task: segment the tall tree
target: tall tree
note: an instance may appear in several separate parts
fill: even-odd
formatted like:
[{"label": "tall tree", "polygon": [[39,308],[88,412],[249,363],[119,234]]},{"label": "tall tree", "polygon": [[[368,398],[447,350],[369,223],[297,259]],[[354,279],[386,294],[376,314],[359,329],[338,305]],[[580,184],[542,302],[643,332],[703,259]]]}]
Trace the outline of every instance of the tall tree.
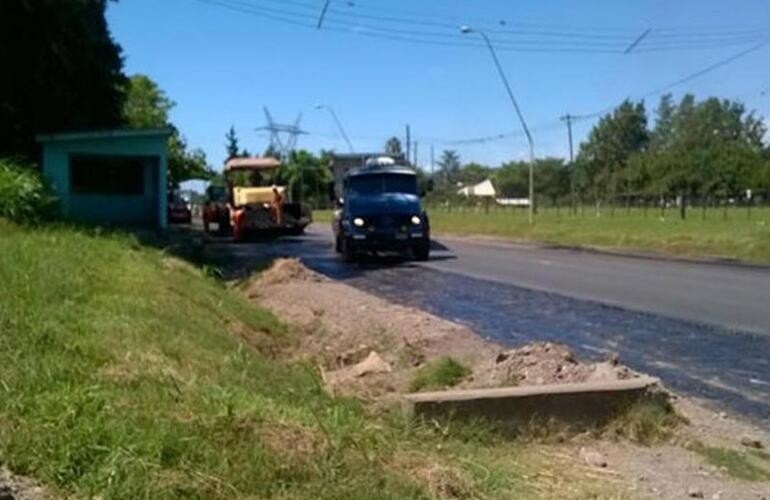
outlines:
[{"label": "tall tree", "polygon": [[674,127],[674,120],[677,110],[677,106],[671,94],[667,93],[661,97],[659,104],[656,110],[656,114],[655,127],[650,136],[650,148],[656,150],[660,150],[670,146],[673,141]]},{"label": "tall tree", "polygon": [[169,114],[175,104],[157,84],[147,76],[142,74],[138,74],[129,77],[126,89],[126,98],[123,109],[123,116],[126,123],[133,128],[143,128],[164,127],[170,123]]},{"label": "tall tree", "polygon": [[154,128],[167,127],[173,129],[168,144],[168,179],[171,186],[176,187],[181,182],[192,179],[207,179],[211,177],[212,173],[207,164],[205,154],[201,149],[189,150],[185,139],[178,130],[169,120],[169,112],[175,105],[158,85],[148,77],[144,75],[134,75],[129,79],[125,89],[125,100],[123,114],[126,125],[135,128]]},{"label": "tall tree", "polygon": [[0,66],[2,73],[0,80],[0,155],[21,155],[33,158],[37,151],[35,135],[39,133],[105,128],[120,125],[122,118],[123,89],[125,80],[122,70],[121,48],[112,40],[105,18],[106,0],[2,0],[0,4]]},{"label": "tall tree", "polygon": [[227,153],[227,160],[239,156],[239,146],[238,141],[237,134],[232,124],[225,136],[226,142],[225,146]]},{"label": "tall tree", "polygon": [[592,129],[586,142],[581,144],[577,160],[578,169],[583,170],[580,174],[590,187],[594,198],[597,204],[608,192],[612,198],[622,189],[623,172],[627,165],[630,157],[645,150],[649,142],[649,134],[645,107],[643,102],[636,103],[626,100],[610,114],[602,117],[597,125]]},{"label": "tall tree", "polygon": [[456,182],[456,178],[461,166],[460,156],[455,150],[444,150],[440,159],[437,163],[441,170],[444,182]]},{"label": "tall tree", "polygon": [[275,182],[287,187],[292,200],[312,201],[316,207],[325,205],[327,192],[326,187],[331,178],[331,173],[328,167],[328,154],[323,151],[320,157],[304,150],[291,151],[286,164],[278,171]]},{"label": "tall tree", "polygon": [[462,166],[457,175],[458,179],[457,180],[465,184],[476,184],[482,182],[490,177],[490,171],[489,167],[473,162],[471,162]]}]

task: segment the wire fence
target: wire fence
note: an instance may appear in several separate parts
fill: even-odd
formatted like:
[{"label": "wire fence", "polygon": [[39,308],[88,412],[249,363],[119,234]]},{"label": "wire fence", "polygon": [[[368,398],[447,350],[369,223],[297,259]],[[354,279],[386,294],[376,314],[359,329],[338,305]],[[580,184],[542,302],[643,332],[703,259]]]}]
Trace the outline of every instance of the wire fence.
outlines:
[{"label": "wire fence", "polygon": [[[683,203],[681,199],[669,199],[636,197],[632,199],[603,200],[597,203],[580,200],[572,203],[568,200],[544,200],[535,202],[534,216],[548,219],[561,218],[615,217],[654,218],[676,218],[684,220],[720,220],[724,221],[759,218],[763,220],[770,220],[770,199],[764,198],[747,199],[743,198],[715,197],[703,200],[688,200]],[[525,202],[517,206],[503,205],[492,199],[455,198],[442,200],[429,200],[424,204],[431,213],[458,214],[508,214],[513,218],[520,217],[524,219],[528,218],[528,206]]]}]

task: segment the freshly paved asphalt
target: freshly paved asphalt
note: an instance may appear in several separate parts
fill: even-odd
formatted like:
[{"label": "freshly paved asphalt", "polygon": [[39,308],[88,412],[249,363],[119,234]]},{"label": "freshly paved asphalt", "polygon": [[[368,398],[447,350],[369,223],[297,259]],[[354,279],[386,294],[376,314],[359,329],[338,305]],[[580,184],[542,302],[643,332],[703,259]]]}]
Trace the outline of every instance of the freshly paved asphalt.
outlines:
[{"label": "freshly paved asphalt", "polygon": [[230,266],[242,269],[267,257],[296,256],[316,270],[393,301],[418,306],[440,316],[470,325],[481,335],[510,346],[532,340],[553,340],[567,343],[582,356],[597,358],[611,351],[619,352],[621,360],[634,368],[662,378],[666,384],[683,393],[712,401],[716,406],[744,414],[770,428],[770,270],[727,265],[667,261],[519,245],[493,240],[438,237],[429,262],[417,263],[393,259],[370,259],[355,265],[346,265],[333,253],[331,232],[326,223],[311,226],[305,236],[237,246],[220,240],[209,248],[226,256]]},{"label": "freshly paved asphalt", "polygon": [[634,257],[625,257],[570,250],[541,248],[500,242],[447,237],[439,240],[456,259],[435,261],[427,264],[431,268],[528,288],[552,292],[573,297],[666,316],[768,335],[770,331],[770,268],[765,269],[706,263],[677,262]]}]

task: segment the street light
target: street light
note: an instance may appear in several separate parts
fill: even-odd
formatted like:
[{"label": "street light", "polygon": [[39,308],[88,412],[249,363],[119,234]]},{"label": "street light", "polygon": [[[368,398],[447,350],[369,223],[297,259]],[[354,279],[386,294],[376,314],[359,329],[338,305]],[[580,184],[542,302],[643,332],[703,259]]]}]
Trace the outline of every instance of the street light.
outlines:
[{"label": "street light", "polygon": [[482,31],[473,29],[467,25],[460,28],[461,33],[465,34],[478,33],[484,40],[491,54],[498,72],[504,84],[510,99],[523,128],[529,144],[529,154],[530,158],[529,165],[529,210],[528,215],[530,224],[533,224],[534,208],[534,176],[533,172],[534,166],[534,147],[532,137],[512,91],[506,77],[493,46],[487,35]]},{"label": "street light", "polygon": [[332,117],[339,131],[347,144],[350,153],[354,153],[354,149],[348,137],[337,116],[332,107],[327,105],[321,104],[316,104],[315,109],[319,110],[324,109],[328,110]]}]

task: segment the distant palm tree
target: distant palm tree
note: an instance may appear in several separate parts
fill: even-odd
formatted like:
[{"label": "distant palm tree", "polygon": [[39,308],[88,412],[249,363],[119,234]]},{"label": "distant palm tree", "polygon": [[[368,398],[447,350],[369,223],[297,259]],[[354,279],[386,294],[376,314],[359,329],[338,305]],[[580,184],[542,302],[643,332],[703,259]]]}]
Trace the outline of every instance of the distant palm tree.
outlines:
[{"label": "distant palm tree", "polygon": [[442,175],[445,182],[451,182],[457,175],[461,166],[460,156],[455,150],[444,150],[442,154],[441,159],[437,162],[441,169]]}]

